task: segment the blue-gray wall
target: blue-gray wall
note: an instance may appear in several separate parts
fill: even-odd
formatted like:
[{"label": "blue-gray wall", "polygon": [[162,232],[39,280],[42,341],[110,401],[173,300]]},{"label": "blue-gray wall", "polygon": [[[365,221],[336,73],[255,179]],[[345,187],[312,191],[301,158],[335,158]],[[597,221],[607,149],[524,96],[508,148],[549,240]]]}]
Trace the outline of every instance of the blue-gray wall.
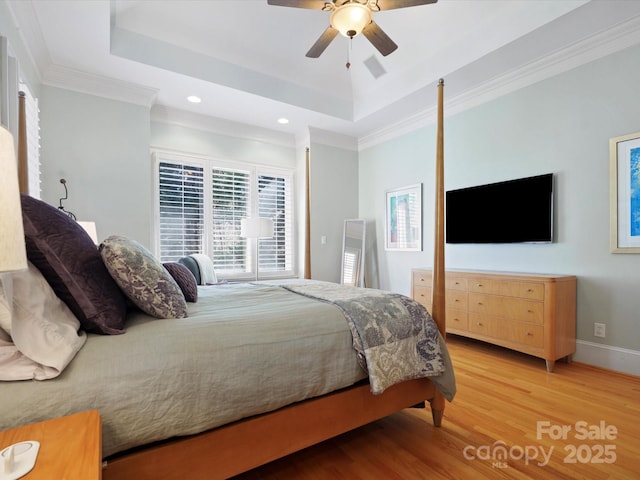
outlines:
[{"label": "blue-gray wall", "polygon": [[[609,253],[609,138],[640,131],[640,48],[635,47],[609,56],[445,119],[445,187],[450,189],[551,172],[555,173],[556,241],[552,244],[491,245],[446,245],[446,265],[451,268],[574,274],[578,276],[578,338],[586,342],[599,343],[640,352],[640,255]],[[360,152],[360,216],[376,223],[377,249],[370,257],[376,260],[377,280],[380,287],[408,294],[410,290],[410,268],[433,265],[433,238],[435,126],[430,126]],[[384,191],[388,189],[413,184],[418,180],[424,183],[424,252],[385,252],[384,247]],[[607,339],[593,337],[593,322],[606,323]]]},{"label": "blue-gray wall", "polygon": [[55,206],[64,195],[64,187],[58,182],[63,177],[67,182],[70,197],[62,203],[66,209],[74,213],[79,220],[95,221],[99,241],[112,234],[126,235],[149,247],[151,231],[151,193],[152,179],[149,158],[149,108],[44,85],[41,89],[40,104],[41,126],[41,161],[42,199]]}]

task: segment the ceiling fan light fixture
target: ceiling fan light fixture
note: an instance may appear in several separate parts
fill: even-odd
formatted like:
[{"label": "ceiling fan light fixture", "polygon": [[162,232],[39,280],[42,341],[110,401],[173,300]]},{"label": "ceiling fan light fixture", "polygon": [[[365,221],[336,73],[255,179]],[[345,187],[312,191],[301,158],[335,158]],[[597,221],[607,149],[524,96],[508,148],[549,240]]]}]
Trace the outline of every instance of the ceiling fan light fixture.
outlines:
[{"label": "ceiling fan light fixture", "polygon": [[340,32],[344,37],[352,38],[360,33],[372,20],[371,10],[365,5],[354,2],[350,2],[344,4],[333,11],[330,18],[330,22],[331,26]]}]

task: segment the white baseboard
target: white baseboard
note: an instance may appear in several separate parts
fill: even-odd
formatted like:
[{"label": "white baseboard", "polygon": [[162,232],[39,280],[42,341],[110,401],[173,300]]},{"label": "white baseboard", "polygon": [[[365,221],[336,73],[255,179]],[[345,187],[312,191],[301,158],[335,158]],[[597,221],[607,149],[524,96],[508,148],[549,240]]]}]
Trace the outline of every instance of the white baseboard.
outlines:
[{"label": "white baseboard", "polygon": [[640,376],[640,351],[627,349],[605,345],[579,340],[577,340],[576,351],[573,357],[573,361],[632,375]]}]

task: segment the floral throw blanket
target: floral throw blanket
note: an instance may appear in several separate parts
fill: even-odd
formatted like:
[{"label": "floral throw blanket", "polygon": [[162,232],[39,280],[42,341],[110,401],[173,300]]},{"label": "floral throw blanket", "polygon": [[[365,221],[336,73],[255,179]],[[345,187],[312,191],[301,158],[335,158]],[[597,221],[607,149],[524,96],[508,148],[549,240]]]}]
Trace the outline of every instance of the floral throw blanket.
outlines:
[{"label": "floral throw blanket", "polygon": [[287,290],[316,299],[332,303],[342,310],[352,332],[355,348],[362,365],[368,372],[372,393],[379,394],[392,385],[409,379],[438,376],[445,371],[445,362],[441,348],[441,337],[435,323],[425,308],[417,302],[403,295],[372,289],[365,289],[321,282],[309,284],[281,285]]}]

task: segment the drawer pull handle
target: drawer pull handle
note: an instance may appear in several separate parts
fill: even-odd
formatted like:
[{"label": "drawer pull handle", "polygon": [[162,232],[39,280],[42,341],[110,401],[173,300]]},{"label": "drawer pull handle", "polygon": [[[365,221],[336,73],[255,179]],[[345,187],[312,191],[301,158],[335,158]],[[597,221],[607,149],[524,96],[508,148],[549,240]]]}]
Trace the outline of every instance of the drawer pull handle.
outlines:
[{"label": "drawer pull handle", "polygon": [[528,308],[527,313],[534,313],[533,310],[529,309]]},{"label": "drawer pull handle", "polygon": [[454,302],[459,303],[459,299],[455,299]]},{"label": "drawer pull handle", "polygon": [[481,287],[484,285],[480,283],[479,284],[478,282],[477,287]]},{"label": "drawer pull handle", "polygon": [[527,331],[526,333],[525,331],[525,335],[527,336],[531,336],[533,335],[532,333]]},{"label": "drawer pull handle", "polygon": [[477,302],[478,305],[483,305],[483,303],[481,302]]},{"label": "drawer pull handle", "polygon": [[480,322],[477,322],[477,326],[482,326],[484,325]]},{"label": "drawer pull handle", "polygon": [[533,289],[529,288],[526,290],[526,291],[530,293],[533,292]]}]

